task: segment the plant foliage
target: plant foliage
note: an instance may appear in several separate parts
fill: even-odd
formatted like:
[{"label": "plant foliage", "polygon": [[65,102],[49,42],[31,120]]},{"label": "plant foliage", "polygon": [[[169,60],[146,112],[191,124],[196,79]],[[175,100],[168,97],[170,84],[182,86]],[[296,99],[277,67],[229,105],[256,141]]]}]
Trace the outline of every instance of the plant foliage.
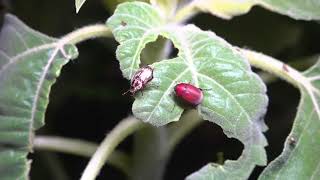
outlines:
[{"label": "plant foliage", "polygon": [[0,179],[27,179],[30,161],[29,163],[27,159],[27,154],[32,151],[32,143],[34,135],[34,131],[44,125],[44,116],[48,101],[50,89],[58,76],[63,65],[67,63],[69,59],[75,58],[78,54],[77,50],[74,46],[70,45],[59,44],[56,39],[44,35],[31,29],[25,25],[13,15],[6,15],[0,35],[0,130]]}]

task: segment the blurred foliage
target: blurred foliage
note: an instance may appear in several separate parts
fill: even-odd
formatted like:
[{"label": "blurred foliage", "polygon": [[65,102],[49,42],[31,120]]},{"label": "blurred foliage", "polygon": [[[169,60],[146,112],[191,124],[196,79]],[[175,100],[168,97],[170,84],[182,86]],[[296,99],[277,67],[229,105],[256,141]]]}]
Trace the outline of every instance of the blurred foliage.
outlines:
[{"label": "blurred foliage", "polygon": [[[102,0],[106,9],[110,12],[112,13],[115,9],[117,5],[122,3],[125,2],[129,2],[136,1],[134,0]],[[148,0],[136,0],[137,1],[148,2]]]}]

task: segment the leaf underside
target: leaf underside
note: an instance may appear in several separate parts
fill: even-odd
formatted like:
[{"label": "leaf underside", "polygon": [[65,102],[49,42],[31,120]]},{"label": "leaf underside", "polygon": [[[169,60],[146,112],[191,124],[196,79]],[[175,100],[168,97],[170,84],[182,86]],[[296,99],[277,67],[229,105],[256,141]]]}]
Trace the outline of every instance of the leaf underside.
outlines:
[{"label": "leaf underside", "polygon": [[[35,130],[44,125],[44,115],[48,102],[48,97],[51,85],[55,82],[56,77],[59,75],[61,67],[68,62],[67,56],[73,58],[77,57],[77,51],[74,46],[68,45],[58,48],[56,40],[33,30],[26,26],[22,22],[12,15],[6,15],[2,29],[0,33],[0,128],[0,180],[13,179],[28,179],[29,164],[27,159],[27,155],[32,149],[32,139]],[[64,55],[59,51],[64,51]]]},{"label": "leaf underside", "polygon": [[247,13],[254,5],[259,5],[277,13],[283,14],[295,19],[308,20],[320,20],[320,1],[314,0],[240,0],[242,1],[236,0],[198,0],[193,2],[194,10],[199,11],[209,12],[213,14],[222,18],[229,19],[235,16]]},{"label": "leaf underside", "polygon": [[260,0],[259,4],[260,4],[270,10],[273,11],[283,14],[295,19],[306,20],[320,20],[320,10],[319,12],[320,6],[320,1],[316,0],[289,0],[291,1],[285,0]]},{"label": "leaf underside", "polygon": [[160,36],[170,39],[179,52],[177,58],[162,60],[154,59],[149,61],[156,62],[150,65],[154,68],[154,78],[141,93],[136,94],[132,110],[136,117],[155,126],[161,126],[179,120],[184,108],[177,103],[172,90],[176,84],[183,82],[190,83],[200,88],[209,90],[203,91],[204,96],[202,104],[197,107],[199,113],[203,119],[211,121],[221,126],[228,137],[240,140],[245,146],[242,156],[236,161],[226,161],[225,166],[209,165],[187,178],[192,179],[220,178],[225,177],[230,179],[234,177],[247,178],[250,174],[255,165],[266,165],[266,156],[264,148],[267,144],[266,140],[262,133],[266,128],[262,118],[265,112],[268,101],[266,94],[266,89],[260,78],[252,72],[246,59],[237,52],[233,47],[210,31],[203,31],[192,25],[180,26],[182,25],[167,24],[157,9],[145,3],[135,2],[133,3],[124,3],[118,6],[113,16],[108,19],[107,24],[111,29],[116,39],[120,44],[116,53],[124,77],[130,79],[140,66],[140,55],[146,44],[154,41]]},{"label": "leaf underside", "polygon": [[295,180],[306,179],[319,179],[320,175],[320,158],[319,154],[320,146],[320,113],[319,109],[320,105],[320,63],[318,63],[304,73],[304,74],[310,82],[310,86],[307,86],[300,89],[302,94],[297,114],[291,131],[285,143],[283,153],[268,165],[260,176],[260,180],[289,179]]}]

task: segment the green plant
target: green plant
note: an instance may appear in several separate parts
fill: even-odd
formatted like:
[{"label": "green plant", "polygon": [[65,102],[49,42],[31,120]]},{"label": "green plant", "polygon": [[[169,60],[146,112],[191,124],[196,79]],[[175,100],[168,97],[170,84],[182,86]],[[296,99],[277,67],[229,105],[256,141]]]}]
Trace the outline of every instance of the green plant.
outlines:
[{"label": "green plant", "polygon": [[[178,142],[204,119],[219,125],[228,137],[238,139],[245,146],[242,155],[236,160],[226,160],[223,165],[210,163],[187,177],[187,179],[247,179],[256,166],[267,166],[259,177],[261,179],[304,179],[317,178],[320,174],[318,153],[320,148],[320,117],[319,90],[320,64],[316,63],[305,72],[300,72],[279,60],[254,51],[233,46],[211,31],[204,31],[193,25],[183,23],[198,12],[209,12],[221,18],[228,19],[248,12],[252,6],[258,5],[299,20],[320,20],[320,1],[304,0],[288,1],[284,0],[208,1],[192,1],[180,6],[178,0],[151,0],[150,4],[143,2],[127,2],[119,5],[112,16],[103,24],[86,26],[57,39],[46,36],[29,28],[13,15],[6,14],[0,37],[0,173],[0,179],[27,179],[30,165],[26,157],[35,144],[37,148],[47,149],[92,157],[81,178],[85,180],[95,178],[106,161],[120,169],[132,179],[161,179],[166,162]],[[86,142],[63,138],[42,137],[34,138],[34,131],[44,125],[44,115],[49,99],[50,88],[58,76],[63,65],[78,56],[76,44],[92,38],[113,36],[119,43],[116,54],[124,77],[130,79],[142,64],[150,64],[154,69],[154,77],[142,94],[137,93],[132,108],[134,116],[124,119],[110,132],[99,146]],[[267,128],[263,120],[268,102],[265,83],[251,69],[250,65],[263,70],[285,80],[300,90],[301,99],[292,130],[285,143],[283,153],[268,165],[265,149],[267,141],[263,133]],[[180,82],[188,82],[208,91],[203,91],[204,95],[203,102],[194,110],[190,110],[183,114],[185,107],[178,105],[172,93],[174,86]],[[138,137],[132,159],[125,154],[114,151],[117,145],[127,137],[136,132]],[[177,57],[169,59],[169,53],[165,50],[170,40],[178,51]],[[77,13],[86,0],[76,0]],[[162,36],[156,47],[150,47],[146,45],[155,41]],[[138,150],[150,148],[153,152],[147,153]],[[134,157],[145,157],[140,161],[133,161]],[[179,119],[180,123],[166,125]],[[147,51],[142,51],[146,48],[152,48]]]}]

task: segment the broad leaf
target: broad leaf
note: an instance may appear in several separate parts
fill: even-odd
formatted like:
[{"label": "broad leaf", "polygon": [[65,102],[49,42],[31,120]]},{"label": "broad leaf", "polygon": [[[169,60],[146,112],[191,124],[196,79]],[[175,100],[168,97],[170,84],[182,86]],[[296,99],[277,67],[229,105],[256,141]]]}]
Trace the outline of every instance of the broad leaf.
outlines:
[{"label": "broad leaf", "polygon": [[[178,57],[158,62],[157,58],[153,60],[154,78],[141,93],[136,94],[136,99],[133,105],[133,112],[136,117],[158,127],[179,119],[184,109],[178,105],[173,94],[173,87],[180,82],[187,82],[203,89],[204,97],[202,104],[197,107],[199,114],[205,119],[220,125],[228,137],[237,138],[244,144],[245,148],[242,156],[236,161],[227,161],[225,166],[217,168],[210,168],[208,172],[211,177],[248,177],[256,164],[263,165],[267,162],[264,147],[267,143],[262,133],[265,127],[261,119],[266,110],[267,103],[266,88],[262,82],[251,70],[247,60],[243,57],[231,46],[213,33],[208,31],[203,31],[192,25],[182,26],[171,24],[167,25],[157,9],[145,3],[137,2],[133,3],[126,3],[119,5],[114,14],[107,22],[119,44],[117,51],[117,55],[124,77],[130,79],[139,67],[141,50],[149,43],[156,40],[158,36],[162,36],[172,41],[175,47],[179,50]],[[200,172],[190,177],[202,177],[207,175]]]},{"label": "broad leaf", "polygon": [[264,7],[272,11],[277,12],[281,14],[287,15],[295,19],[312,20],[320,20],[320,1],[314,0],[240,0],[242,1],[236,0],[197,0],[191,2],[190,14],[192,12],[200,11],[209,12],[213,14],[222,18],[229,19],[234,16],[244,14],[248,12],[254,5],[259,5]]},{"label": "broad leaf", "polygon": [[34,134],[34,130],[40,128],[44,123],[44,114],[48,103],[48,99],[50,88],[59,74],[62,66],[68,62],[68,57],[73,58],[77,57],[77,50],[74,46],[68,45],[63,46],[57,43],[55,39],[48,37],[33,30],[28,27],[15,17],[11,15],[6,15],[0,35],[0,130],[0,179],[4,180],[9,179],[27,179],[28,175],[29,165],[27,158],[27,154],[32,150],[32,141]]},{"label": "broad leaf", "polygon": [[308,179],[319,179],[320,175],[320,158],[319,154],[320,146],[320,74],[320,64],[319,62],[303,74],[308,78],[303,82],[306,86],[301,88],[301,95],[302,93],[300,104],[292,130],[287,139],[284,146],[284,150],[281,155],[268,165],[259,178],[263,180],[272,179],[289,179],[293,180]]},{"label": "broad leaf", "polygon": [[78,13],[81,7],[82,7],[86,0],[75,0],[76,13]]}]

